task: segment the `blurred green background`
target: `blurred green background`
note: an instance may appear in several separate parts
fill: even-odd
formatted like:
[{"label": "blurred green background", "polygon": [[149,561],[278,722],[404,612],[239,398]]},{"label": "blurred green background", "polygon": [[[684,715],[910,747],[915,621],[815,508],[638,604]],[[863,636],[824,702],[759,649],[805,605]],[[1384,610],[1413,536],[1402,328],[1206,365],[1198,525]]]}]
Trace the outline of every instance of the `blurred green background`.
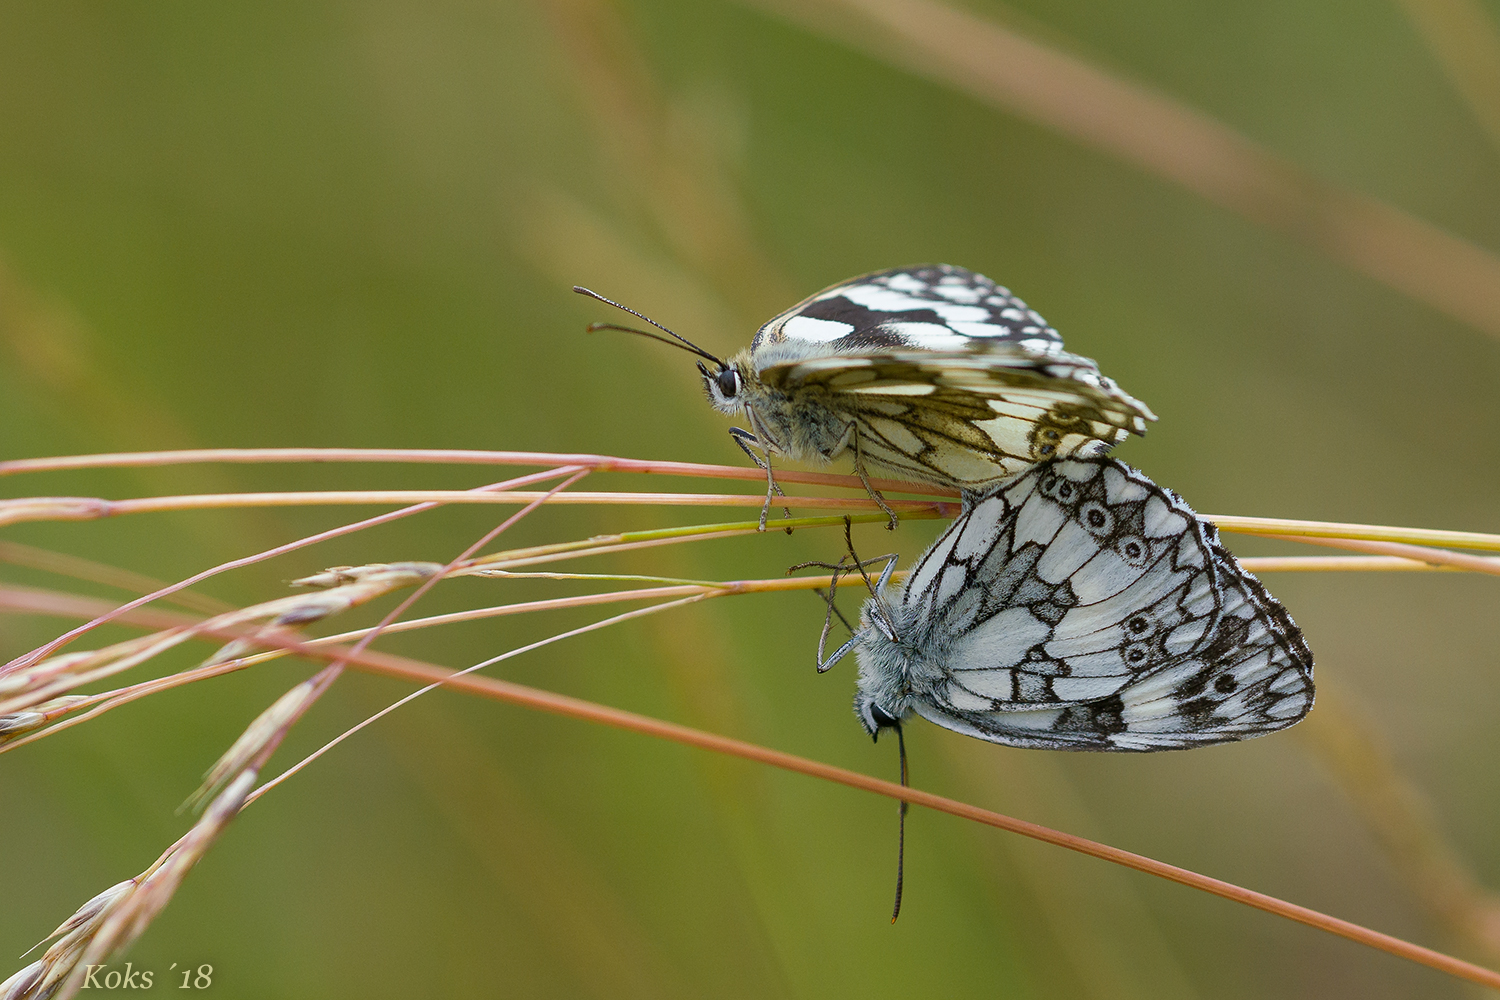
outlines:
[{"label": "blurred green background", "polygon": [[[1204,511],[1500,531],[1500,345],[1494,333],[1458,322],[1319,251],[906,65],[898,43],[873,37],[850,4],[808,3],[793,21],[755,4],[584,0],[125,5],[0,3],[0,457],[205,446],[330,446],[543,449],[742,464],[684,355],[626,336],[582,333],[607,311],[568,292],[574,282],[622,299],[722,354],[744,345],[762,320],[822,286],[869,269],[932,259],[960,263],[1010,286],[1162,419],[1118,452]],[[213,964],[215,996],[1463,997],[1467,989],[1440,975],[1248,909],[946,816],[914,811],[908,824],[906,912],[890,927],[896,809],[889,801],[647,739],[449,694],[433,694],[360,735],[239,818],[128,957],[172,989],[168,966]],[[1494,965],[1500,956],[1436,896],[1430,855],[1449,851],[1463,891],[1500,883],[1496,582],[1477,575],[1274,575],[1266,581],[1301,623],[1318,658],[1320,706],[1298,730],[1239,746],[1148,756],[1063,755],[990,746],[918,722],[908,733],[915,784],[1221,877]],[[964,10],[1180,99],[1323,179],[1399,206],[1477,245],[1500,248],[1500,152],[1429,40],[1434,9],[1500,16],[1494,0],[1434,3],[967,0]],[[0,955],[17,956],[96,892],[141,870],[188,825],[174,810],[247,722],[310,668],[285,662],[156,697],[0,759]],[[814,675],[819,602],[806,593],[715,601],[572,641],[503,664],[501,675],[892,777],[896,748],[871,745],[849,712],[854,663]],[[7,528],[4,536],[171,579],[352,518],[323,509],[207,513]],[[470,487],[501,476],[472,467],[193,467],[5,478],[0,493],[129,496],[223,490]],[[211,581],[201,590],[241,605],[283,595],[286,581],[335,563],[451,558],[495,521],[494,508],[438,511]],[[808,531],[660,549],[565,568],[718,578],[777,576],[792,562],[838,555],[835,533]],[[582,613],[497,621],[383,641],[383,647],[457,667],[598,616]],[[406,689],[349,675],[299,727],[273,763],[284,767]],[[714,512],[544,510],[507,536],[514,545],[718,517]],[[1417,798],[1369,793],[1321,749],[1355,720]],[[579,585],[466,581],[437,588],[423,612],[578,592]],[[15,656],[68,623],[0,615],[0,653]],[[1414,816],[1444,838],[1407,857],[1384,846]],[[116,596],[117,592],[4,566],[8,581]],[[894,538],[905,557],[919,553],[941,526],[912,520]],[[589,488],[654,488],[660,483],[599,475]],[[872,553],[892,543],[873,526],[856,539]],[[1229,538],[1241,555],[1293,550]]]}]

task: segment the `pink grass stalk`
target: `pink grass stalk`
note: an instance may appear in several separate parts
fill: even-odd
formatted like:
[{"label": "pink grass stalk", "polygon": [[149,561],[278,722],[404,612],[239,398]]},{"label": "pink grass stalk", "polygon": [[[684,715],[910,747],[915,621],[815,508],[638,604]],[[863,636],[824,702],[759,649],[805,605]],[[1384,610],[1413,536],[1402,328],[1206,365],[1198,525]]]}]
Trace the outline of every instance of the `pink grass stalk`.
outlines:
[{"label": "pink grass stalk", "polygon": [[[546,502],[760,506],[763,494],[565,492],[590,470],[761,479],[757,469],[534,453],[273,450],[149,453],[0,463],[0,475],[61,469],[206,460],[461,461],[488,464],[551,464],[554,468],[468,491],[372,491],[307,494],[240,494],[116,501],[70,498],[8,501],[13,511],[70,517],[127,511],[269,503],[421,501],[417,504],[236,560],[99,614],[99,604],[59,594],[60,602],[18,588],[0,591],[0,605],[73,614],[88,606],[91,621],[7,665],[12,674],[98,624],[112,620],[173,624],[161,635],[133,641],[149,651],[184,633],[229,637],[233,643],[221,658],[189,671],[93,696],[70,696],[36,707],[37,719],[18,720],[22,744],[159,690],[216,675],[284,650],[329,661],[327,666],[284,697],[226,754],[202,794],[209,795],[235,784],[234,808],[217,812],[213,834],[200,839],[203,850],[240,807],[285,780],[362,727],[430,689],[441,686],[740,757],[915,803],[1062,846],[1253,906],[1485,985],[1500,988],[1500,974],[1333,917],[1160,862],[914,789],[688,727],[491,678],[464,676],[473,670],[570,636],[719,595],[826,585],[826,580],[741,581],[722,585],[684,584],[523,603],[405,622],[396,619],[439,580],[458,572],[466,574],[660,544],[749,532],[736,525],[708,526],[674,538],[611,542],[605,538],[471,558],[492,539]],[[432,574],[372,629],[311,641],[283,628],[208,627],[143,607],[210,576],[445,503],[516,502],[525,506]],[[1224,517],[1220,528],[1370,553],[1359,557],[1245,560],[1271,568],[1451,568],[1494,574],[1500,560],[1427,547],[1441,545],[1500,551],[1500,537],[1463,532]],[[668,601],[624,613],[524,646],[458,672],[368,649],[381,633],[483,616],[648,598]],[[331,742],[252,794],[249,787],[285,734],[347,665],[406,678],[427,685]],[[175,889],[191,862],[175,866],[167,889],[142,897],[132,920],[89,946],[89,953],[109,954],[139,934]],[[789,504],[831,509],[874,508],[873,501],[861,498],[787,498]],[[853,487],[854,477],[787,472],[784,481]],[[953,503],[894,501],[920,516],[952,516]],[[933,493],[925,487],[876,481],[882,489]],[[273,647],[268,653],[242,657],[247,640]],[[543,492],[515,488],[561,477],[564,481]],[[355,638],[352,648],[334,641]]]},{"label": "pink grass stalk", "polygon": [[[124,604],[110,613],[92,620],[0,667],[0,676],[35,662],[53,652],[74,639],[126,612],[225,572],[261,562],[295,550],[429,510],[439,505],[430,501],[302,538],[292,542],[224,563]],[[570,470],[564,467],[478,488],[475,492],[505,488],[569,474]]]},{"label": "pink grass stalk", "polygon": [[908,802],[1012,832],[1127,867],[1281,916],[1469,981],[1500,990],[1500,973],[1374,930],[1243,887],[1079,837],[906,786],[721,735],[560,694],[488,677],[471,675],[400,656],[369,650],[323,648],[289,637],[284,644],[299,653],[322,659],[336,659],[370,672],[476,695],[526,708],[618,728],[772,766]]}]

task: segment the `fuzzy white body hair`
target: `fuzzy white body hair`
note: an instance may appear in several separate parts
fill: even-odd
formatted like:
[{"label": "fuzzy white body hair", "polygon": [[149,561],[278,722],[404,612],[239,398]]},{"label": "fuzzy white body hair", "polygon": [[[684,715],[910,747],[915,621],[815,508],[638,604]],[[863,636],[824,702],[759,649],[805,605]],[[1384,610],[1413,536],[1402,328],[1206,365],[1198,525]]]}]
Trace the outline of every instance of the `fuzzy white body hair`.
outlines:
[{"label": "fuzzy white body hair", "polygon": [[[827,463],[850,448],[856,429],[853,419],[830,404],[831,392],[820,386],[807,386],[791,394],[768,386],[759,378],[748,349],[729,359],[729,365],[740,375],[740,390],[737,400],[725,401],[710,393],[710,400],[718,409],[731,415],[743,410],[758,440],[768,450],[794,460]],[[777,345],[775,360],[790,360],[795,351],[782,350],[782,345]]]},{"label": "fuzzy white body hair", "polygon": [[[900,600],[890,604],[879,596],[867,600],[861,611],[861,624],[855,649],[859,670],[854,706],[856,715],[872,737],[882,725],[872,708],[894,720],[903,720],[915,712],[919,694],[930,689],[942,676],[942,669],[928,658],[934,651],[923,652],[916,642],[919,623],[916,611]],[[891,637],[875,616],[884,616],[896,637]]]}]

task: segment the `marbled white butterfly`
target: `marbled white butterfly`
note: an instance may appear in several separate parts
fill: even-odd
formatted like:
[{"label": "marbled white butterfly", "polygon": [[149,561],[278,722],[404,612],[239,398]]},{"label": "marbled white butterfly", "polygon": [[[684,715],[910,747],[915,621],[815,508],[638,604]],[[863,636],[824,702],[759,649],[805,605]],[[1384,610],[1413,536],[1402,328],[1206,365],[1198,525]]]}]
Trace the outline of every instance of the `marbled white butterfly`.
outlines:
[{"label": "marbled white butterfly", "polygon": [[826,669],[852,648],[860,662],[856,714],[872,737],[914,713],[949,729],[1001,744],[1062,750],[1143,751],[1189,748],[1250,738],[1288,727],[1303,718],[1313,704],[1312,655],[1300,631],[1283,607],[1219,544],[1216,527],[1202,520],[1178,497],[1117,460],[1102,457],[1047,461],[1011,483],[977,497],[918,562],[894,601],[884,594],[894,558],[862,611],[859,631],[819,668]]},{"label": "marbled white butterfly", "polygon": [[723,361],[653,322],[707,362],[698,365],[710,404],[729,416],[744,411],[750,430],[732,428],[732,437],[768,475],[767,509],[775,486],[768,459],[774,454],[798,460],[829,461],[848,451],[872,496],[884,503],[869,483],[867,469],[971,492],[982,491],[1050,458],[1099,455],[1130,433],[1142,434],[1153,413],[1103,375],[1092,360],[1064,352],[1061,336],[1021,300],[983,275],[950,264],[894,268],[849,279],[815,294],[761,326],[749,348]]}]

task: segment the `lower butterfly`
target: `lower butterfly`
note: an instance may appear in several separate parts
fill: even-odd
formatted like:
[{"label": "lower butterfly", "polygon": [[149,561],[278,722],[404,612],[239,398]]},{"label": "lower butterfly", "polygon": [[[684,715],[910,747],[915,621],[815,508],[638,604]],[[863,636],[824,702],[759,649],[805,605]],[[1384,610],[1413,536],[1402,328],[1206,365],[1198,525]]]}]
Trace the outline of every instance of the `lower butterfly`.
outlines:
[{"label": "lower butterfly", "polygon": [[1313,704],[1312,655],[1300,631],[1283,607],[1219,543],[1216,527],[1202,520],[1177,496],[1116,459],[1055,459],[976,499],[919,560],[898,596],[885,593],[895,560],[888,563],[862,613],[859,630],[819,668],[826,669],[852,649],[860,662],[856,714],[872,736],[914,714],[957,732],[1012,746],[1065,750],[1144,751],[1190,748],[1251,738],[1288,727],[1304,717]]}]

